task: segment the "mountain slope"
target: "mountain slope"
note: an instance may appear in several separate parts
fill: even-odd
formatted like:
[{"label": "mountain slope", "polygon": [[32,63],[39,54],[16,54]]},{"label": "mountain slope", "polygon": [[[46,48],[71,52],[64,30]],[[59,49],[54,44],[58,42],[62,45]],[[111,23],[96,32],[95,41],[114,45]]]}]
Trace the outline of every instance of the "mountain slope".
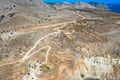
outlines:
[{"label": "mountain slope", "polygon": [[[1,0],[0,3],[0,42],[0,80],[119,80],[120,78],[120,26],[119,22],[120,20],[120,15],[118,14],[108,12],[91,6],[91,8],[86,7],[82,7],[77,4],[75,5],[68,4],[50,5],[46,4],[39,0]],[[87,5],[86,3],[82,5]]]}]

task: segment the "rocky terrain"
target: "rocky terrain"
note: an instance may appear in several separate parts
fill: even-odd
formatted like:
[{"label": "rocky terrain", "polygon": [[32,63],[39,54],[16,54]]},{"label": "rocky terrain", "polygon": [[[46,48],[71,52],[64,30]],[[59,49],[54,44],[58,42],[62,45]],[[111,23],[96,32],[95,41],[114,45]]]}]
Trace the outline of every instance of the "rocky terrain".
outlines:
[{"label": "rocky terrain", "polygon": [[0,0],[0,80],[120,80],[120,15],[115,13],[105,11],[94,7],[88,4],[83,3],[79,3],[75,5],[68,4],[50,5],[44,3],[40,0]]}]

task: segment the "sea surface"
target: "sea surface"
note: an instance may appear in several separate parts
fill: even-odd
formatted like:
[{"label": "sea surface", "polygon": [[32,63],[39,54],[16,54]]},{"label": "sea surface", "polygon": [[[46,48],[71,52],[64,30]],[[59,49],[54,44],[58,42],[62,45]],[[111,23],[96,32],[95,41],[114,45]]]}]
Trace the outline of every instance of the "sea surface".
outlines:
[{"label": "sea surface", "polygon": [[107,5],[109,9],[109,11],[116,12],[114,13],[119,13],[120,15],[120,4],[107,4]]}]

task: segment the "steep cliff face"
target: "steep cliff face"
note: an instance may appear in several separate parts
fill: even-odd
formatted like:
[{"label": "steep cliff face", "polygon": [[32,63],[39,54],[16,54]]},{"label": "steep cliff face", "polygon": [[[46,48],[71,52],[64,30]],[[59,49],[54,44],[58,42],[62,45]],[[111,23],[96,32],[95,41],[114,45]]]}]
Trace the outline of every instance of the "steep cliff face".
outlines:
[{"label": "steep cliff face", "polygon": [[[120,23],[119,25],[120,18],[119,14],[112,13],[93,7],[89,7],[76,8],[67,4],[57,5],[57,10],[55,5],[50,5],[46,4],[39,0],[1,0],[0,3],[0,31],[0,80],[119,80],[120,78]],[[64,5],[67,5],[67,8],[64,8]]]}]

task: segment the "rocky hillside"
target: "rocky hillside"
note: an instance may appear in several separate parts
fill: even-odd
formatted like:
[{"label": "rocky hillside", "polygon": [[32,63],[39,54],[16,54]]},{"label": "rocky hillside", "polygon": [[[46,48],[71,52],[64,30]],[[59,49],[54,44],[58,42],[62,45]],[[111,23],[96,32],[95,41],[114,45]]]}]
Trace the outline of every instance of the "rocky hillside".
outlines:
[{"label": "rocky hillside", "polygon": [[0,0],[0,80],[120,80],[120,15],[110,12],[105,11],[84,3],[78,3],[73,5],[68,3],[56,5],[50,5],[46,4],[41,0]]}]

